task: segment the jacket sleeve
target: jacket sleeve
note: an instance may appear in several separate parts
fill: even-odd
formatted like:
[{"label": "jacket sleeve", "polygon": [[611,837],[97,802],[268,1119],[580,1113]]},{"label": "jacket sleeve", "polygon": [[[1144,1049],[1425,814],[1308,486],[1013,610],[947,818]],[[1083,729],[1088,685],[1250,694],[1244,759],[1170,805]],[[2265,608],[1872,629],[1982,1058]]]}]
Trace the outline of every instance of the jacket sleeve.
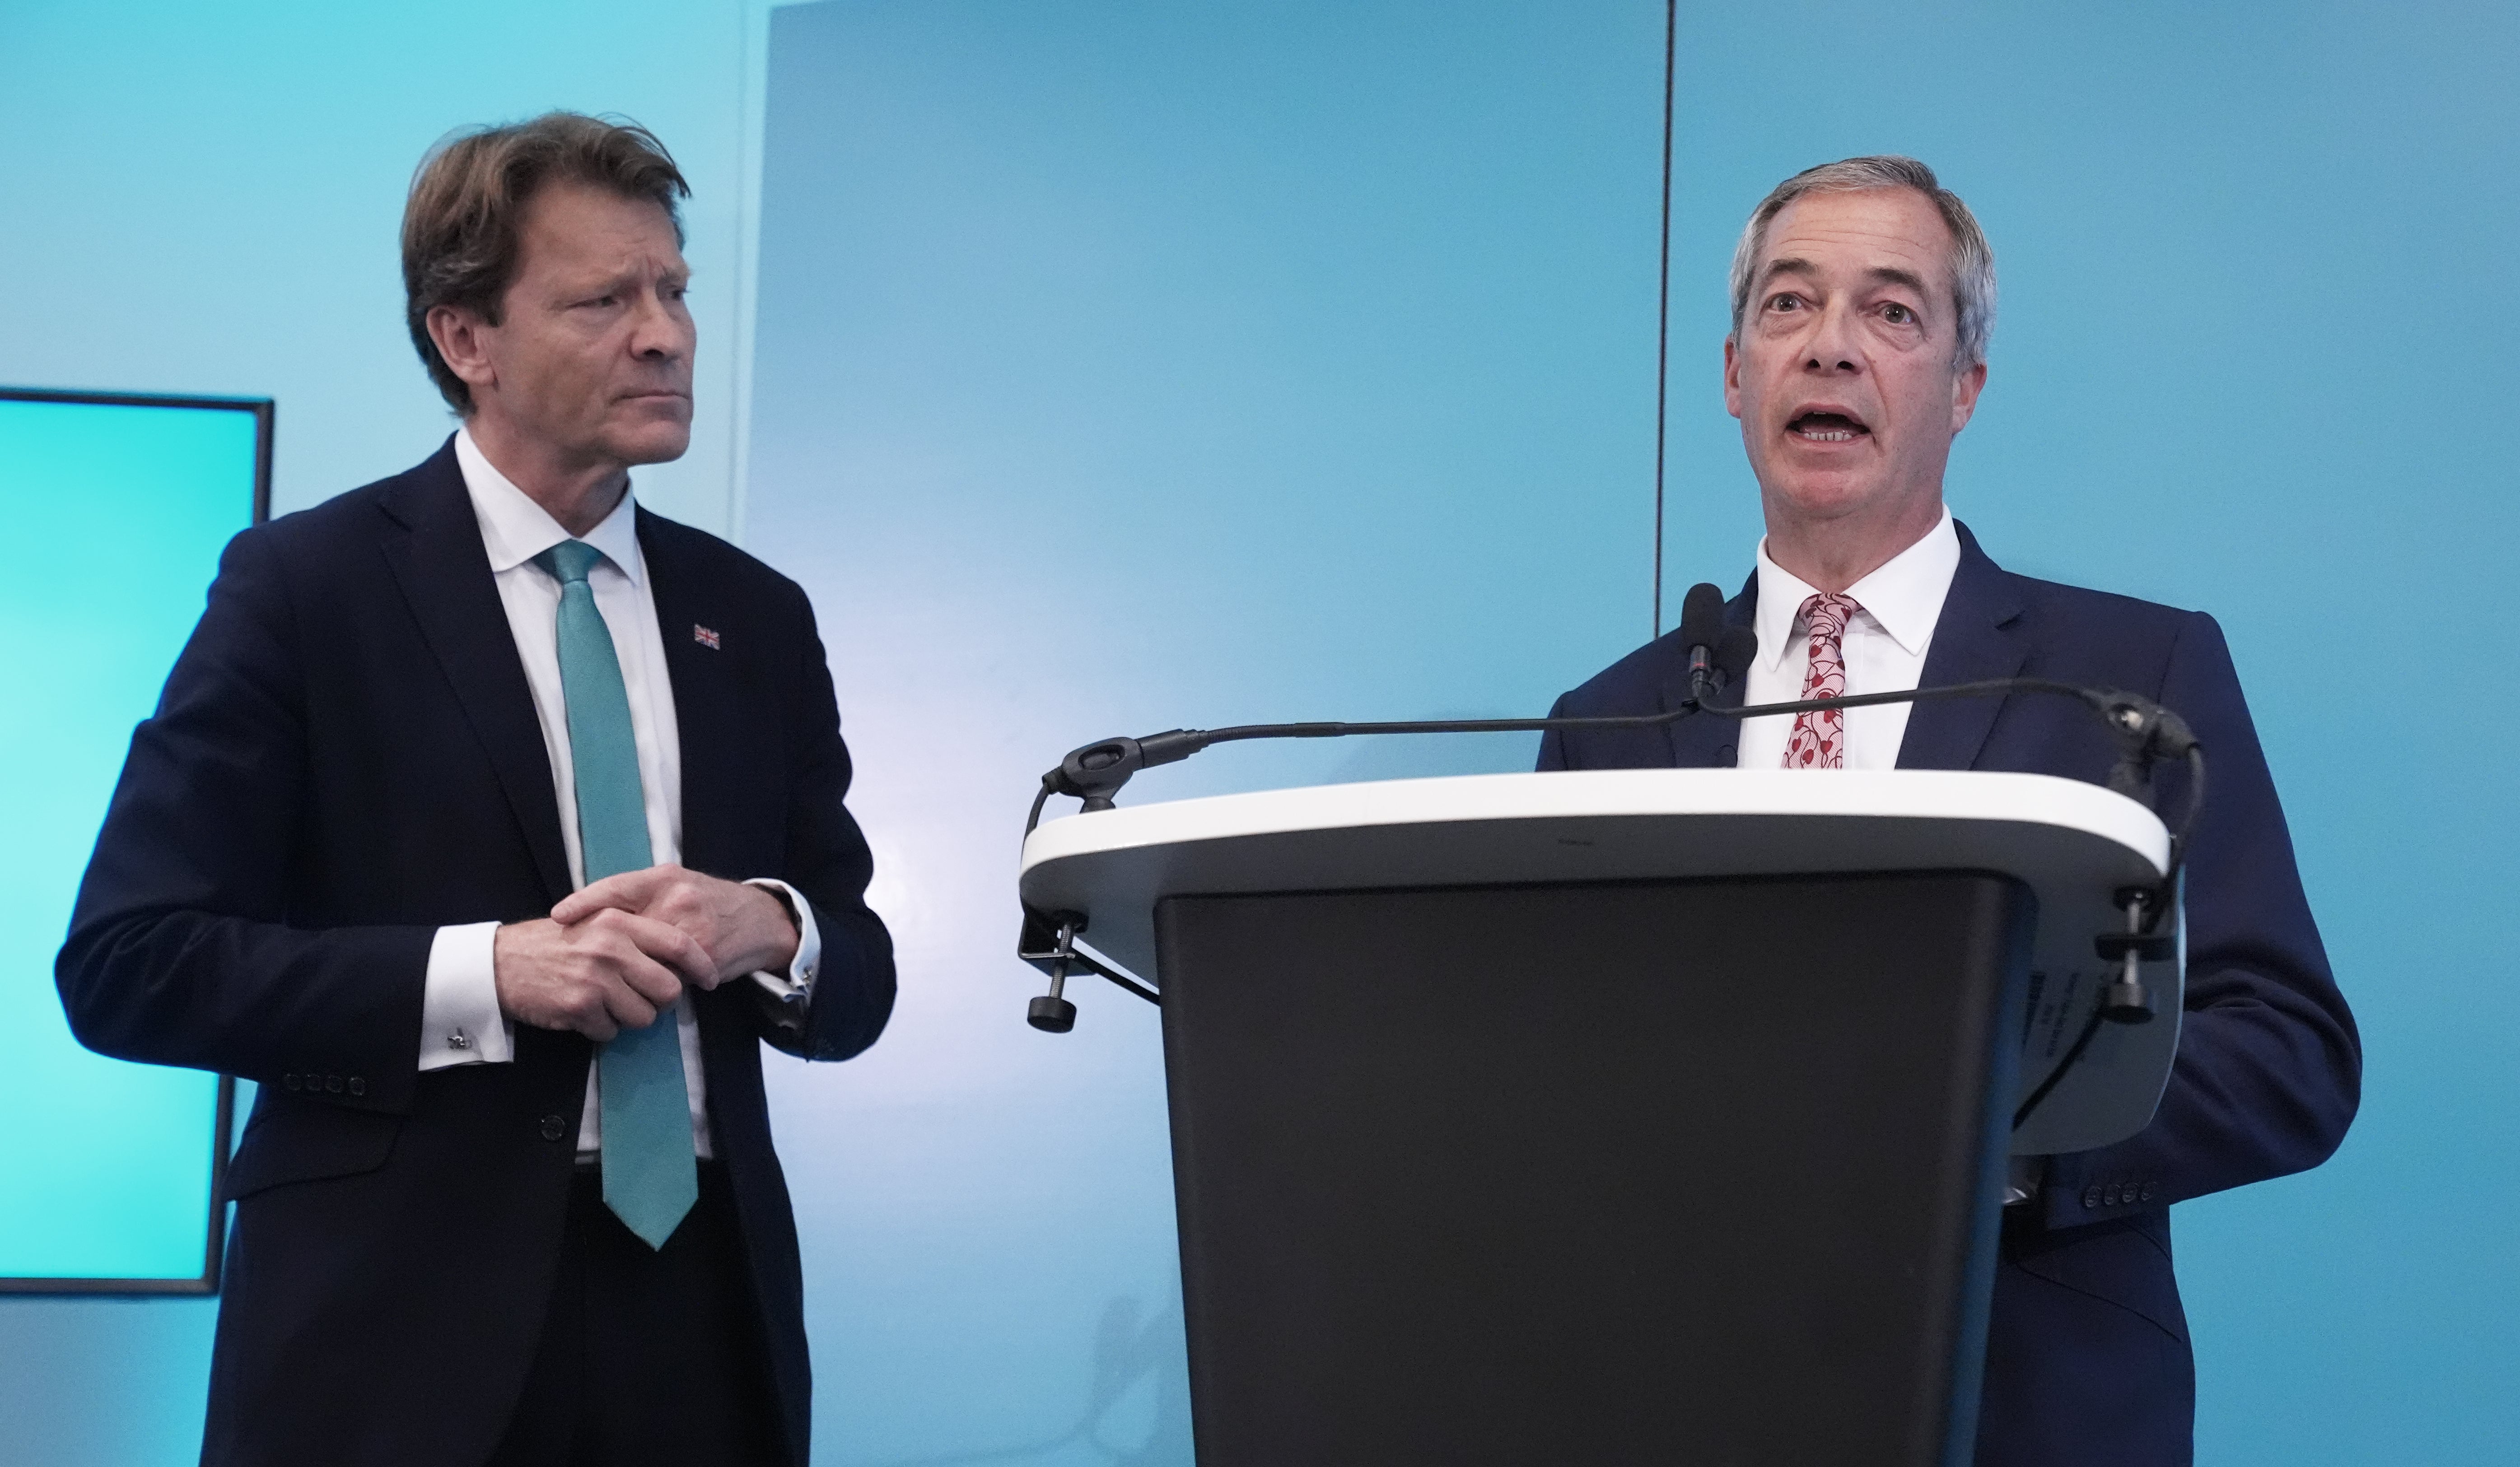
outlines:
[{"label": "jacket sleeve", "polygon": [[889,932],[863,900],[872,872],[872,855],[859,826],[843,803],[853,777],[825,650],[815,631],[811,606],[801,590],[790,586],[804,649],[789,686],[789,794],[785,869],[777,873],[810,901],[823,945],[821,964],[802,1014],[757,988],[767,1020],[763,1037],[777,1048],[813,1060],[842,1060],[873,1045],[888,1021],[897,986]]},{"label": "jacket sleeve", "polygon": [[[2359,1105],[2361,1054],[2356,1026],[2334,978],[2304,893],[2283,815],[2224,638],[2211,616],[2189,617],[2175,641],[2157,698],[2186,719],[2203,743],[2208,791],[2191,837],[2185,871],[2187,963],[2183,1025],[2173,1072],[2153,1122],[2134,1137],[2106,1148],[2050,1159],[2042,1209],[2050,1227],[2090,1222],[2315,1167],[2337,1148]],[[2176,815],[2188,796],[2182,771],[2165,780],[2161,808]]]},{"label": "jacket sleeve", "polygon": [[[1565,731],[1556,729],[1544,730],[1539,749],[1535,770],[1542,773],[1566,771],[1569,767],[1566,745]],[[1547,716],[1552,719],[1566,717],[1567,695],[1561,694],[1552,705]]]},{"label": "jacket sleeve", "polygon": [[401,1113],[411,1106],[425,973],[434,928],[423,926],[303,928],[292,924],[288,893],[308,760],[303,679],[282,572],[263,531],[247,530],[226,548],[203,614],[170,675],[155,713],[138,727],[84,877],[55,975],[72,1033],[91,1049],[127,1060],[221,1071],[353,1108]]}]

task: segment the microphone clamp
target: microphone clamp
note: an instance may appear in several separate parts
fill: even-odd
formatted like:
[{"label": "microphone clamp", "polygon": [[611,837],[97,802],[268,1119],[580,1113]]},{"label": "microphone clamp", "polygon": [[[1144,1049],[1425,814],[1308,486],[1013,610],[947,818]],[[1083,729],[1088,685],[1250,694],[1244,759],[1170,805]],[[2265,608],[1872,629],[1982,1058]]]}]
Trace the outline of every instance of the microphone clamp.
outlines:
[{"label": "microphone clamp", "polygon": [[1208,741],[1205,732],[1178,729],[1138,738],[1118,736],[1084,745],[1068,753],[1057,768],[1043,775],[1045,791],[1082,800],[1081,814],[1114,810],[1113,797],[1141,769],[1180,761],[1204,748]]},{"label": "microphone clamp", "polygon": [[2195,734],[2178,714],[2141,695],[2120,690],[2085,692],[2086,701],[2098,713],[2118,744],[2120,757],[2108,776],[2107,788],[2139,802],[2148,802],[2152,764],[2158,761],[2185,759],[2200,746]]}]

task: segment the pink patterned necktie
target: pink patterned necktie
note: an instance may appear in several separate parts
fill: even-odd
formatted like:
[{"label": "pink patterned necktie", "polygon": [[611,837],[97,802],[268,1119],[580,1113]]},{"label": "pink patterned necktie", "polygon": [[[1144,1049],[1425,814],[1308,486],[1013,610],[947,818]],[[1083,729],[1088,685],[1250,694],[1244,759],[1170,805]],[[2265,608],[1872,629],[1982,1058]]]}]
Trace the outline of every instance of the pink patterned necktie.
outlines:
[{"label": "pink patterned necktie", "polygon": [[[1861,605],[1844,594],[1816,594],[1804,600],[1799,614],[1809,628],[1809,665],[1801,700],[1832,698],[1846,694],[1842,640],[1847,625]],[[1783,757],[1784,769],[1843,769],[1845,740],[1843,709],[1830,709],[1797,715]]]}]

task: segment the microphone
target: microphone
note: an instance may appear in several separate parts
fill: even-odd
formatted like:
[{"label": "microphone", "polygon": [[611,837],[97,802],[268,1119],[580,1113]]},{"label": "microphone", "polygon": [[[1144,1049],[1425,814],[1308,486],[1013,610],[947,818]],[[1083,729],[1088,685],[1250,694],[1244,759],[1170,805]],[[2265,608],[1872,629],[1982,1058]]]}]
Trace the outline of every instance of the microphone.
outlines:
[{"label": "microphone", "polygon": [[1724,625],[1725,599],[1719,588],[1709,583],[1697,583],[1685,596],[1679,635],[1687,651],[1691,699],[1702,703],[1711,691],[1719,691],[1745,672],[1756,652],[1756,633],[1750,629]]}]

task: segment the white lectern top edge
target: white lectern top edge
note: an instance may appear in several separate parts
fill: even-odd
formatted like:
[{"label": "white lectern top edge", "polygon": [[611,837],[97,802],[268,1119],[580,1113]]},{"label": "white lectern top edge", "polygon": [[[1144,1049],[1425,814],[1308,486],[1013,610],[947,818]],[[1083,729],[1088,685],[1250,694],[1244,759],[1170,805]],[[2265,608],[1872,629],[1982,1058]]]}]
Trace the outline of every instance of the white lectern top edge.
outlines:
[{"label": "white lectern top edge", "polygon": [[[2094,937],[2123,929],[2115,892],[2159,881],[2168,865],[2170,834],[2151,810],[2096,784],[2039,775],[1981,772],[1634,770],[1454,777],[1326,785],[1136,805],[1046,822],[1025,840],[1019,890],[1029,908],[1084,915],[1083,942],[1123,968],[1157,979],[1152,911],[1164,896],[1823,873],[1984,869],[2019,878],[2038,898],[2032,1032],[2023,1036],[2023,1090],[2050,1072],[2108,973],[2092,950]],[[2108,1025],[2013,1139],[2023,1153],[2082,1150],[2131,1134],[2149,1119],[2177,1046],[2182,962],[2145,963],[2160,1017],[2142,1026]]]}]

